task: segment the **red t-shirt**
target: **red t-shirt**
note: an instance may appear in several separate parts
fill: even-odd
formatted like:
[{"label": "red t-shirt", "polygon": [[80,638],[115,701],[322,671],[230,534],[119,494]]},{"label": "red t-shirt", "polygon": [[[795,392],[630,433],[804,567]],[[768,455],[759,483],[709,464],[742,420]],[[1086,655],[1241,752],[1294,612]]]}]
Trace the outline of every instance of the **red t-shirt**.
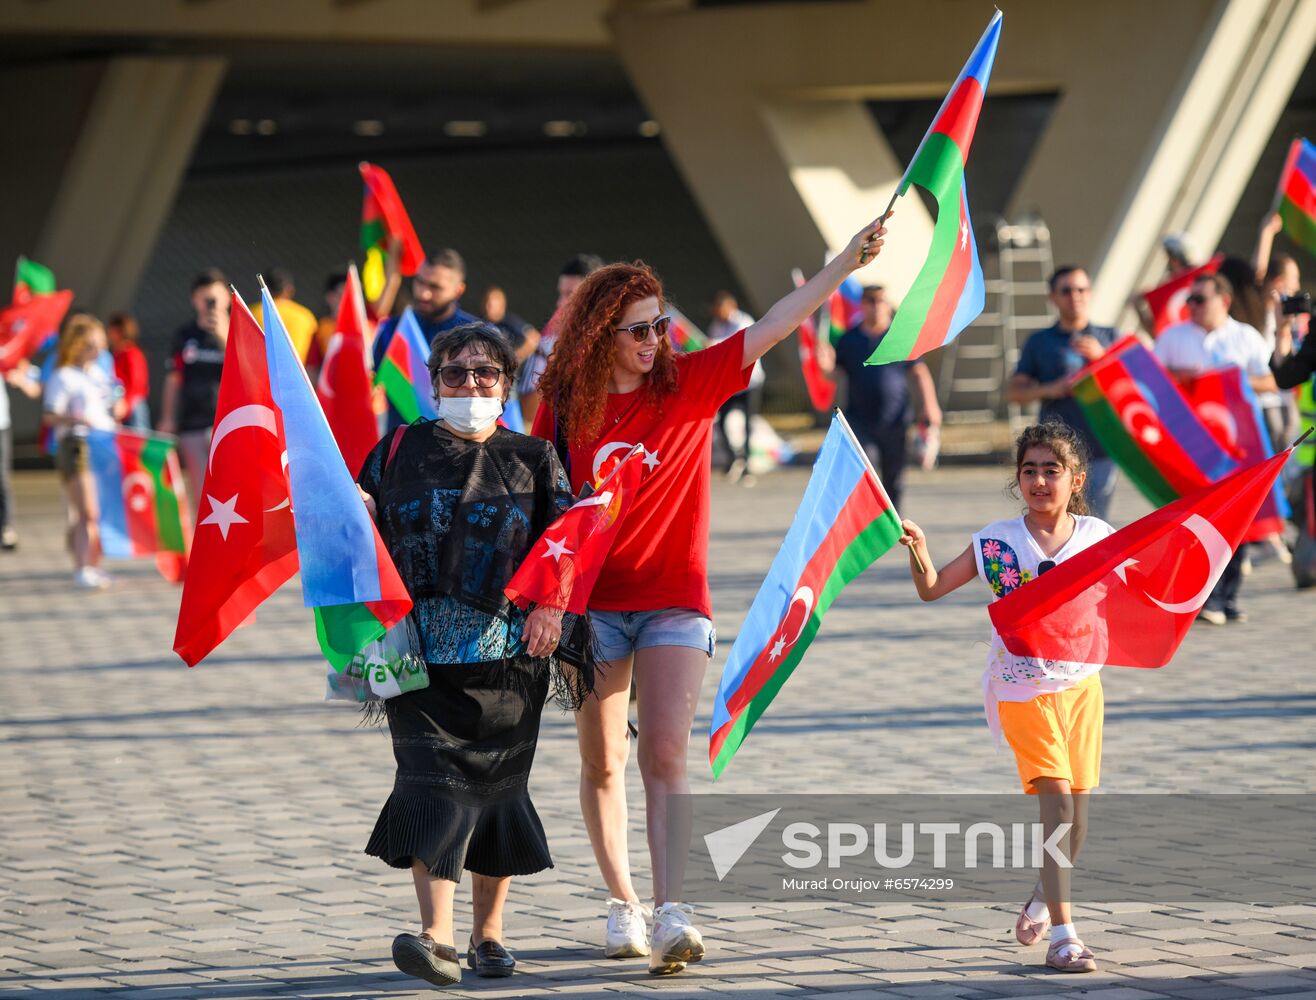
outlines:
[{"label": "red t-shirt", "polygon": [[131,343],[112,357],[116,376],[123,385],[125,398],[130,408],[140,401],[146,398],[149,392],[149,376],[147,360],[141,349]]},{"label": "red t-shirt", "polygon": [[[693,609],[712,617],[707,570],[712,422],[722,402],[747,387],[753,366],[743,367],[743,331],[700,351],[676,356],[677,390],[658,404],[649,399],[646,389],[609,394],[601,436],[589,443],[570,442],[569,454],[572,489],[578,494],[587,480],[597,484],[636,443],[644,445],[646,471],[593,591],[589,606],[595,610],[642,611],[676,607]],[[554,415],[547,399],[536,413],[533,434],[551,440],[554,436]]]}]

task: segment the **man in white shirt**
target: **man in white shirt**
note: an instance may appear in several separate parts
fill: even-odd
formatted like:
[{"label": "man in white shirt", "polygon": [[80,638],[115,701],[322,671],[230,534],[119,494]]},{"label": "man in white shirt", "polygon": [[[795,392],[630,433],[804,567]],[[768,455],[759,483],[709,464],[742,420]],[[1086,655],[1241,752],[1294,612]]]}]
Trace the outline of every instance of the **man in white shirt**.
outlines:
[{"label": "man in white shirt", "polygon": [[[1155,342],[1155,354],[1176,379],[1186,380],[1206,370],[1232,366],[1241,368],[1255,393],[1274,392],[1277,386],[1269,365],[1269,353],[1262,336],[1256,329],[1229,317],[1233,289],[1226,278],[1218,274],[1203,276],[1194,282],[1188,299],[1189,321],[1167,328]],[[1227,566],[1199,614],[1198,619],[1215,625],[1246,621],[1246,614],[1237,607],[1237,596],[1241,586],[1244,549],[1241,545]]]}]

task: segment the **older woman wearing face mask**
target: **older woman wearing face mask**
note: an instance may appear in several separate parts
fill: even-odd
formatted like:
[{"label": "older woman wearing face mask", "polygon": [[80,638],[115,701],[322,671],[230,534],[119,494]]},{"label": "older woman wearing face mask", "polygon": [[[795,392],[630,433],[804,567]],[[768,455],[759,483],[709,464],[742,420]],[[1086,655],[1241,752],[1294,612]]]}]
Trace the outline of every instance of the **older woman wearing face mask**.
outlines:
[{"label": "older woman wearing face mask", "polygon": [[526,790],[541,715],[551,684],[574,706],[581,702],[593,679],[554,658],[562,634],[562,613],[541,607],[524,614],[504,598],[503,588],[536,539],[572,502],[566,477],[551,443],[511,432],[497,424],[516,364],[510,345],[497,329],[477,322],[440,333],[432,342],[429,369],[438,404],[438,418],[395,429],[370,452],[359,478],[360,492],[415,603],[414,616],[430,678],[429,686],[385,702],[397,766],[394,786],[365,851],[412,873],[420,909],[421,933],[398,935],[393,944],[393,958],[400,970],[440,986],[460,981],[461,972],[454,944],[453,899],[463,869],[472,872],[474,918],[466,960],[480,976],[510,976],[516,963],[502,945],[502,912],[512,876],[535,873],[552,865],[543,829]]}]

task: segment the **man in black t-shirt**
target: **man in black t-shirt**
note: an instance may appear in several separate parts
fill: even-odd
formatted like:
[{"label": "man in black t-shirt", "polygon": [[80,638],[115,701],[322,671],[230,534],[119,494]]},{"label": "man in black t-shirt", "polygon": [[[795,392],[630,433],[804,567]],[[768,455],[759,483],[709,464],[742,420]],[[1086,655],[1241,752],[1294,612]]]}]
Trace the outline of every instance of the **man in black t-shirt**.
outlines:
[{"label": "man in black t-shirt", "polygon": [[175,333],[163,387],[161,414],[158,430],[177,435],[193,509],[199,504],[217,404],[228,331],[231,296],[227,279],[219,269],[209,268],[193,279],[191,297],[196,317]]}]

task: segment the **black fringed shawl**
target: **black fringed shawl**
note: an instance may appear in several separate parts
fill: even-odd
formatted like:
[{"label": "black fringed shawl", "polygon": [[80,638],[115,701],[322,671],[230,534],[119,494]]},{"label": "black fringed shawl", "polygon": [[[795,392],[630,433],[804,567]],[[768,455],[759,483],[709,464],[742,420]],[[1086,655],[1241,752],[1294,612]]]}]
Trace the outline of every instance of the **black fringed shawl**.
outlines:
[{"label": "black fringed shawl", "polygon": [[[453,435],[434,420],[408,425],[392,459],[388,460],[392,434],[385,437],[367,457],[358,482],[375,499],[379,532],[415,604],[414,614],[426,661],[434,664],[503,661],[526,656],[521,636],[526,614],[507,600],[502,590],[541,533],[573,503],[568,481],[551,443],[499,427],[486,442],[473,442]],[[540,662],[552,671],[555,691],[576,708],[593,686],[592,655],[578,669],[548,657]],[[579,636],[588,626],[568,614],[563,624],[564,635]]]}]

